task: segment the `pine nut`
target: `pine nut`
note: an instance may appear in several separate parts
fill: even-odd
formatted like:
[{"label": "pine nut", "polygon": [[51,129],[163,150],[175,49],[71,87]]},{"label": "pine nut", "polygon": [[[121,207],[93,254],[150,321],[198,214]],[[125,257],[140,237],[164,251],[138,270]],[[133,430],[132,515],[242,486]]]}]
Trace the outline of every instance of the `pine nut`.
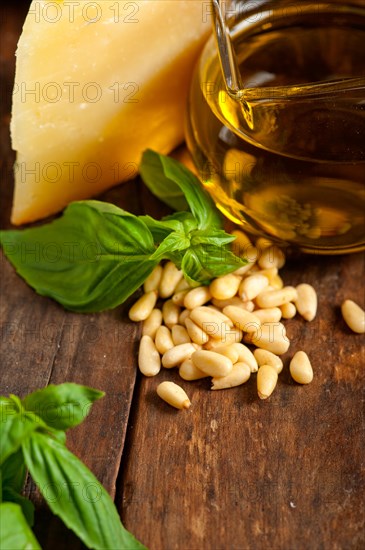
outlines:
[{"label": "pine nut", "polygon": [[268,365],[274,368],[278,374],[282,371],[283,367],[283,363],[281,359],[276,355],[267,350],[261,349],[256,349],[254,352],[255,359],[256,359],[259,366]]},{"label": "pine nut", "polygon": [[139,347],[138,362],[139,368],[142,374],[146,376],[150,377],[154,376],[158,374],[161,368],[161,361],[160,356],[151,337],[147,335],[143,335],[141,339]]},{"label": "pine nut", "polygon": [[162,364],[164,368],[171,368],[175,367],[179,365],[184,361],[192,356],[192,354],[196,353],[196,349],[192,343],[186,343],[175,346],[164,353],[162,357]]},{"label": "pine nut", "polygon": [[215,306],[211,304],[209,305],[203,307],[205,307],[210,310],[214,312],[222,313],[220,309]]},{"label": "pine nut", "polygon": [[313,370],[309,359],[307,355],[304,351],[298,351],[293,357],[290,363],[290,373],[294,381],[300,384],[309,384],[313,379]]},{"label": "pine nut", "polygon": [[224,346],[219,346],[215,348],[214,347],[214,352],[217,353],[221,354],[229,358],[233,364],[237,363],[238,361],[239,356],[239,352],[237,348],[236,348],[232,345],[228,345]]},{"label": "pine nut", "polygon": [[191,287],[188,281],[184,278],[182,278],[175,288],[175,291],[176,293],[181,292],[185,290],[190,290],[191,288]]},{"label": "pine nut", "polygon": [[208,375],[214,377],[222,377],[228,375],[232,370],[233,366],[232,361],[223,355],[216,353],[213,351],[202,350],[194,352],[191,358],[195,366],[204,372]]},{"label": "pine nut", "polygon": [[192,381],[200,379],[205,378],[209,375],[203,372],[195,366],[191,359],[187,359],[189,360],[186,360],[180,365],[179,370],[179,374],[181,378],[188,381]]},{"label": "pine nut", "polygon": [[133,305],[129,311],[129,318],[133,321],[137,322],[146,320],[150,315],[155,306],[157,299],[157,291],[152,291],[146,294],[145,294]]},{"label": "pine nut", "polygon": [[209,338],[209,337],[204,331],[204,330],[195,323],[189,318],[186,318],[185,323],[186,328],[189,336],[191,340],[195,343],[199,345],[202,345],[208,342]]},{"label": "pine nut", "polygon": [[242,362],[247,364],[250,368],[251,372],[257,372],[258,370],[258,364],[256,359],[254,355],[248,347],[241,343],[236,343],[231,345],[239,352],[238,362]]},{"label": "pine nut", "polygon": [[346,323],[351,330],[356,333],[361,334],[365,333],[365,313],[363,309],[357,304],[351,300],[345,300],[341,307],[342,315]]},{"label": "pine nut", "polygon": [[263,250],[269,247],[275,246],[274,245],[274,243],[270,240],[266,238],[262,237],[261,237],[256,240],[255,245],[257,249],[262,251]]},{"label": "pine nut", "polygon": [[266,248],[262,251],[259,257],[258,262],[259,266],[263,269],[267,269],[271,267],[276,267],[279,269],[283,267],[285,263],[285,255],[282,250],[275,245]]},{"label": "pine nut", "polygon": [[175,304],[174,304],[172,300],[167,300],[163,305],[162,310],[163,320],[165,325],[170,329],[179,322],[180,308]]},{"label": "pine nut", "polygon": [[276,290],[265,291],[257,296],[256,301],[257,305],[261,308],[267,308],[278,307],[288,302],[295,301],[297,300],[298,296],[297,290],[291,286],[287,286],[282,289]]},{"label": "pine nut", "polygon": [[203,349],[203,346],[199,344],[193,343],[191,344],[194,346],[195,350],[199,350]]},{"label": "pine nut", "polygon": [[174,344],[172,339],[170,330],[166,327],[164,326],[160,326],[157,331],[156,333],[155,340],[155,344],[158,351],[161,355],[165,354],[166,352],[174,347]]},{"label": "pine nut", "polygon": [[222,340],[233,325],[231,320],[220,312],[205,306],[201,306],[191,311],[190,315],[190,319],[194,321],[198,326],[204,330],[208,336]]},{"label": "pine nut", "polygon": [[197,308],[196,308],[190,312],[190,318],[194,320],[197,324],[205,322],[214,321],[227,323],[231,327],[233,326],[233,322],[225,315],[217,309],[209,306],[202,306]]},{"label": "pine nut", "polygon": [[143,323],[142,331],[142,335],[148,335],[154,340],[158,329],[162,323],[162,314],[161,310],[157,309],[153,309],[150,315]]},{"label": "pine nut", "polygon": [[[234,271],[234,275],[241,276],[242,276],[251,271],[254,265],[256,260],[250,262],[248,259],[248,263]],[[252,249],[256,250],[253,246]]]},{"label": "pine nut", "polygon": [[250,265],[252,268],[256,263],[257,261],[259,256],[259,252],[256,247],[253,244],[251,247],[247,247],[245,250],[245,258],[248,263],[247,265]]},{"label": "pine nut", "polygon": [[171,299],[175,305],[182,307],[184,306],[184,302],[186,294],[190,291],[186,290],[182,290],[184,291],[175,292],[172,297]]},{"label": "pine nut", "polygon": [[311,321],[315,318],[317,310],[317,295],[315,289],[311,285],[307,284],[301,284],[296,287],[297,293],[297,299],[289,301],[294,301],[298,312],[306,321]]},{"label": "pine nut", "polygon": [[189,318],[190,312],[189,310],[185,309],[180,313],[179,318],[179,324],[185,326],[186,322],[186,319]]},{"label": "pine nut", "polygon": [[243,384],[249,380],[251,373],[250,367],[246,363],[238,362],[232,366],[232,370],[229,374],[224,377],[213,377],[212,380],[213,385],[211,389],[214,390],[226,389],[238,386]]},{"label": "pine nut", "polygon": [[232,320],[236,327],[245,332],[256,332],[261,325],[261,322],[259,318],[255,316],[255,314],[234,306],[228,306],[223,309],[223,313],[229,317]]},{"label": "pine nut", "polygon": [[290,342],[286,335],[285,327],[281,323],[263,323],[256,333],[250,333],[245,336],[244,341],[252,344],[259,348],[268,350],[277,355],[283,355],[289,348]]},{"label": "pine nut", "polygon": [[277,372],[272,366],[268,365],[264,365],[259,368],[257,375],[257,385],[258,395],[260,399],[267,399],[273,392],[276,386],[278,378]]},{"label": "pine nut", "polygon": [[277,274],[277,275],[271,278],[270,283],[270,287],[271,285],[274,289],[279,290],[283,288],[284,288],[284,283],[281,277]]},{"label": "pine nut", "polygon": [[252,247],[252,243],[250,239],[243,231],[237,230],[232,230],[231,235],[236,237],[235,241],[233,241],[232,246],[234,248],[240,247],[240,254],[236,254],[244,257],[245,253],[245,249],[248,247]]},{"label": "pine nut", "polygon": [[227,306],[231,305],[242,308],[244,310],[252,312],[254,309],[254,304],[252,301],[248,301],[244,302],[237,296],[227,300],[222,300],[212,299],[212,301],[213,305],[220,309],[222,309]]},{"label": "pine nut", "polygon": [[227,328],[227,330],[223,333],[221,338],[210,338],[208,342],[203,347],[208,350],[212,350],[223,345],[229,345],[241,342],[243,335],[242,330],[235,328]]},{"label": "pine nut", "polygon": [[161,265],[157,265],[150,274],[145,281],[143,287],[145,293],[156,291],[158,290],[163,270],[162,266]]},{"label": "pine nut", "polygon": [[183,277],[183,273],[177,268],[173,262],[168,261],[165,265],[163,269],[162,275],[159,287],[159,296],[162,298],[167,298],[171,297],[174,293],[177,286],[180,282]]},{"label": "pine nut", "polygon": [[177,324],[172,327],[171,331],[172,335],[172,339],[175,346],[186,343],[191,343],[191,340],[187,331],[185,327]]},{"label": "pine nut", "polygon": [[272,308],[254,310],[254,315],[258,317],[261,322],[261,323],[274,322],[278,322],[280,321],[282,316],[282,312],[280,308],[276,307]]},{"label": "pine nut", "polygon": [[243,301],[247,301],[252,300],[258,296],[269,284],[268,278],[263,275],[256,274],[244,278],[240,285],[238,293],[240,297]]},{"label": "pine nut", "polygon": [[214,299],[224,300],[232,298],[236,295],[241,281],[241,278],[234,274],[231,273],[224,276],[214,279],[210,285],[209,289],[211,294]]},{"label": "pine nut", "polygon": [[268,280],[271,285],[271,280],[275,278],[278,273],[278,268],[276,267],[271,267],[271,268],[260,270],[254,274],[266,276]]},{"label": "pine nut", "polygon": [[294,304],[290,302],[287,303],[280,306],[280,309],[282,313],[282,317],[285,319],[290,319],[294,318],[297,312],[296,308]]},{"label": "pine nut", "polygon": [[197,307],[201,306],[208,302],[212,298],[208,287],[200,286],[189,291],[186,295],[184,301],[184,307],[191,310]]},{"label": "pine nut", "polygon": [[178,409],[187,409],[192,405],[185,391],[181,387],[174,383],[169,381],[164,381],[158,385],[157,389],[157,393],[159,397],[170,405]]}]

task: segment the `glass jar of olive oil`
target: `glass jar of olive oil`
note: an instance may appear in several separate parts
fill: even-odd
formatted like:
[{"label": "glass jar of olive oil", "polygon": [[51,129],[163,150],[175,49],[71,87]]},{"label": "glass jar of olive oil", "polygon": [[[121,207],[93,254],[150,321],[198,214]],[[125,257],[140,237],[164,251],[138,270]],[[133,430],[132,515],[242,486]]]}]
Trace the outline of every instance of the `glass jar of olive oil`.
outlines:
[{"label": "glass jar of olive oil", "polygon": [[357,251],[365,248],[365,6],[364,0],[319,2],[276,0],[226,2],[224,22],[230,38],[239,85],[234,91],[227,85],[214,36],[207,44],[200,58],[191,87],[187,120],[187,142],[201,180],[225,215],[252,232],[295,245],[304,251],[331,254]]}]

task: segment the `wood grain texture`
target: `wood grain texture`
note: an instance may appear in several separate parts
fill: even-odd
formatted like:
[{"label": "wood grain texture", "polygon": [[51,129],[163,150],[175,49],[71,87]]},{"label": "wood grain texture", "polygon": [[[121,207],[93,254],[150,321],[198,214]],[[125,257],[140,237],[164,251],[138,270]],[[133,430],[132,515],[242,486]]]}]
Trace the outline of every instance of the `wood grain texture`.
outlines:
[{"label": "wood grain texture", "polygon": [[[143,379],[135,405],[128,434],[128,451],[133,460],[128,460],[117,501],[122,508],[122,517],[138,537],[152,549],[235,549],[361,549],[364,544],[364,394],[364,358],[363,337],[351,333],[339,316],[339,305],[346,296],[363,301],[364,260],[361,256],[325,258],[304,258],[292,260],[283,271],[284,280],[290,285],[304,281],[313,284],[319,293],[319,310],[317,318],[310,324],[299,318],[285,322],[292,345],[285,357],[285,366],[274,394],[264,403],[257,398],[255,374],[245,386],[223,391],[210,392],[210,381],[188,382],[179,379],[178,373],[166,370],[155,379]],[[161,380],[172,380],[182,385],[193,402],[189,411],[177,412],[157,398],[155,389]],[[300,349],[306,350],[312,362],[315,375],[311,386],[299,386],[290,379],[288,364],[290,357]]]},{"label": "wood grain texture", "polygon": [[[93,316],[67,313],[51,300],[38,296],[18,277],[5,259],[1,258],[1,394],[12,392],[22,395],[51,383],[70,381],[91,385],[106,391],[106,397],[95,405],[86,422],[69,433],[69,447],[90,467],[113,496],[117,484],[116,501],[126,527],[153,550],[306,550],[361,549],[365,546],[363,497],[365,488],[364,467],[364,337],[352,334],[341,319],[339,308],[344,298],[352,298],[365,307],[364,286],[365,264],[363,255],[326,258],[314,256],[292,258],[283,270],[283,278],[289,285],[308,281],[318,290],[319,314],[310,324],[299,318],[285,322],[292,342],[276,391],[268,401],[262,402],[257,398],[255,374],[245,386],[225,391],[211,392],[209,380],[190,383],[179,380],[177,372],[164,370],[156,379],[136,378],[136,354],[140,327],[127,321],[128,304],[113,311]],[[14,67],[14,50],[28,2],[8,3],[2,19],[1,36],[3,40],[0,67],[1,80],[5,98],[1,112],[1,170],[2,227],[9,227],[12,186],[12,166],[14,159],[9,140],[10,101]],[[76,549],[82,546],[47,510],[31,483],[26,491],[37,504],[36,532],[45,550]],[[136,181],[108,191],[104,198],[134,212],[147,211],[154,216],[168,211]],[[189,411],[175,411],[157,397],[155,390],[158,383],[168,379],[181,383],[194,403]],[[316,377],[309,387],[300,387],[290,380],[287,361],[299,348],[308,351]]]},{"label": "wood grain texture", "polygon": [[[58,384],[66,381],[84,384],[104,391],[107,395],[94,405],[90,414],[84,423],[70,432],[67,439],[69,448],[84,461],[113,497],[120,465],[126,430],[136,376],[136,343],[139,327],[130,323],[127,316],[128,304],[109,312],[96,315],[80,315],[67,312],[51,300],[36,295],[15,272],[1,252],[0,262],[1,274],[1,294],[0,390],[2,395],[13,393],[21,396],[50,384]],[[0,69],[6,99],[1,108],[1,148],[2,166],[1,189],[1,228],[11,227],[9,223],[13,184],[12,167],[15,158],[10,146],[9,129],[12,85],[14,74],[14,55],[16,44],[27,9],[27,2],[16,5],[8,3],[1,16],[2,27],[0,32],[3,39]],[[38,506],[36,533],[44,548],[77,548],[81,546],[75,537],[64,528],[58,520],[50,515],[33,484],[28,483],[26,492]],[[132,182],[108,193],[104,198],[137,213],[139,206],[136,183]]]}]

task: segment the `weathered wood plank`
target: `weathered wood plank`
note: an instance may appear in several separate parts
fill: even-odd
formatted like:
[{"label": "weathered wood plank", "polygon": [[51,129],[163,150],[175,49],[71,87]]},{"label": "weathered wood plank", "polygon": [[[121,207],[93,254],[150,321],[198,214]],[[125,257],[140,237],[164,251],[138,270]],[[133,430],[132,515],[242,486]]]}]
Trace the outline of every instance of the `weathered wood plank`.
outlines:
[{"label": "weathered wood plank", "polygon": [[[1,253],[1,299],[0,386],[2,394],[14,393],[22,396],[50,383],[75,382],[104,390],[107,396],[95,404],[85,423],[71,431],[68,437],[68,447],[83,460],[113,496],[120,464],[136,375],[135,360],[135,342],[139,327],[128,322],[126,306],[98,315],[78,315],[65,311],[53,301],[36,295],[18,276]],[[10,228],[10,213],[13,183],[12,168],[15,156],[10,147],[9,130],[12,85],[14,73],[14,53],[27,7],[25,2],[16,5],[8,3],[1,19],[2,53],[0,63],[1,79],[4,90],[5,100],[1,107],[1,156],[2,160],[1,195],[2,202],[1,228]],[[35,530],[44,548],[78,548],[81,544],[56,519],[51,517],[34,486],[29,484],[26,490],[38,507]],[[105,195],[104,198],[131,210],[138,211],[139,205],[136,184],[131,182]]]},{"label": "weathered wood plank", "polygon": [[[286,322],[288,334],[293,343],[286,357],[286,366],[279,378],[278,388],[266,403],[257,399],[255,375],[245,386],[220,392],[210,392],[210,383],[205,380],[193,383],[182,381],[176,372],[165,371],[155,379],[143,379],[128,435],[129,460],[123,475],[117,501],[122,510],[123,521],[146,544],[155,549],[294,549],[319,549],[362,548],[365,539],[363,498],[365,481],[363,469],[364,443],[364,357],[363,336],[351,334],[339,315],[339,307],[344,298],[354,298],[363,305],[364,256],[354,256],[329,258],[307,257],[293,259],[283,271],[285,281],[292,285],[304,281],[314,284],[319,294],[319,315],[311,324],[299,318]],[[173,410],[156,396],[156,385],[163,380],[172,380],[184,386],[193,403],[190,410],[182,412]],[[307,350],[316,373],[313,383],[307,387],[300,387],[291,381],[288,369],[288,359],[299,349]]]},{"label": "weathered wood plank", "polygon": [[[293,345],[287,357],[298,349],[305,349],[311,357],[316,377],[309,387],[299,387],[291,382],[287,367],[281,376],[278,388],[266,403],[257,399],[254,376],[245,387],[210,393],[210,382],[183,383],[194,404],[189,411],[177,412],[161,402],[154,392],[157,384],[165,378],[180,382],[176,372],[164,371],[157,379],[142,379],[135,395],[117,491],[117,501],[126,527],[152,549],[216,550],[237,549],[360,549],[365,545],[363,504],[364,408],[364,353],[362,336],[352,335],[339,316],[339,306],[344,298],[354,298],[364,306],[364,257],[358,255],[338,258],[303,257],[292,260],[285,269],[284,279],[293,285],[304,280],[313,284],[320,294],[319,315],[312,324],[296,319],[286,323]],[[126,320],[127,306],[96,316],[65,313],[57,304],[36,295],[19,279],[6,261],[1,260],[2,284],[1,316],[2,322],[1,392],[23,394],[50,383],[73,381],[97,387],[106,391],[106,397],[95,405],[88,420],[69,434],[70,448],[84,460],[113,495],[135,380],[137,327]],[[9,4],[2,22],[1,36],[5,38],[0,65],[1,78],[7,98],[1,112],[2,175],[1,179],[2,227],[8,227],[12,189],[11,165],[14,159],[9,142],[10,97],[14,66],[13,54],[27,3]],[[38,506],[36,531],[44,549],[78,548],[82,545],[48,514],[31,485],[28,491]],[[139,199],[151,214],[168,212],[146,191],[131,183],[108,192],[104,198],[136,212],[140,210]]]}]

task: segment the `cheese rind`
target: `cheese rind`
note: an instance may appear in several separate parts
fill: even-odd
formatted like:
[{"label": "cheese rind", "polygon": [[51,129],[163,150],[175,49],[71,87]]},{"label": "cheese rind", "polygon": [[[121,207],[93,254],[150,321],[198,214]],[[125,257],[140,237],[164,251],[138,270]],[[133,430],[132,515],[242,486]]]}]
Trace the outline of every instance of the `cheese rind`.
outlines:
[{"label": "cheese rind", "polygon": [[167,154],[183,140],[185,106],[192,69],[210,29],[209,18],[203,15],[204,0],[179,0],[107,1],[92,3],[85,1],[59,3],[33,0],[18,45],[11,128],[13,148],[18,152],[15,170],[15,191],[12,218],[14,225],[30,222],[57,212],[71,201],[87,198],[136,175],[142,151],[148,147]]}]

